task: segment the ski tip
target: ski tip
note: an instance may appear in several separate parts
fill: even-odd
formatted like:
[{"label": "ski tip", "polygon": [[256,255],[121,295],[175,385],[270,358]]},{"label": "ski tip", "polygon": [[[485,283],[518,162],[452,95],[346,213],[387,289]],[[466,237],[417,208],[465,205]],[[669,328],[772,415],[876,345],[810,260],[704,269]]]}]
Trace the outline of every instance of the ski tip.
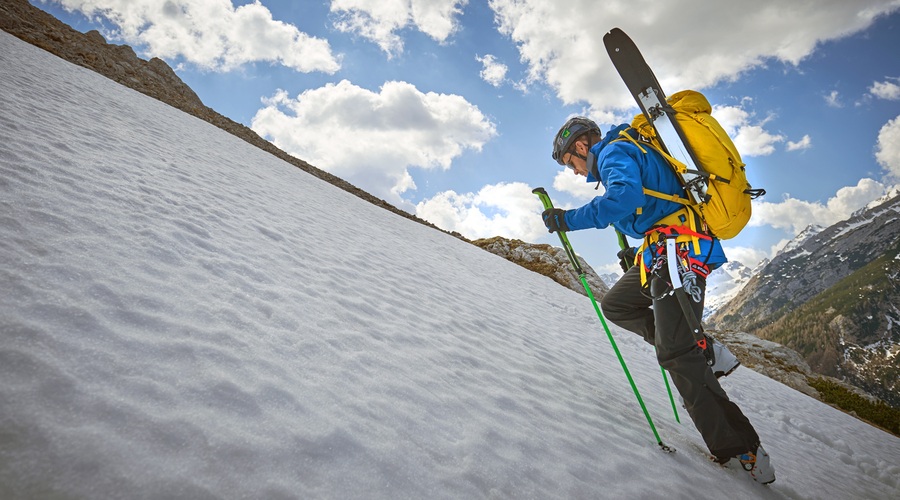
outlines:
[{"label": "ski tip", "polygon": [[545,189],[542,187],[538,187],[532,190],[533,195],[534,194],[547,194]]},{"label": "ski tip", "polygon": [[603,38],[605,42],[607,39],[618,38],[628,38],[627,34],[623,30],[618,27],[614,27],[608,31]]},{"label": "ski tip", "polygon": [[628,47],[634,44],[626,33],[618,27],[614,27],[603,36],[603,42],[609,53],[618,52],[624,47]]}]

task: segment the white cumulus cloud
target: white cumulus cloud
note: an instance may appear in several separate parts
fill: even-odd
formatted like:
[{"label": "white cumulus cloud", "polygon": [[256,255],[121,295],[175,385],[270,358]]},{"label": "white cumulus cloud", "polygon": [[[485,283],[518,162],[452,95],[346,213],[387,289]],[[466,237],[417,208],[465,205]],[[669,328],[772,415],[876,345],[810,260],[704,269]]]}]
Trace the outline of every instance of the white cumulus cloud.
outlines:
[{"label": "white cumulus cloud", "polygon": [[547,231],[540,218],[540,205],[532,192],[532,188],[521,182],[486,185],[476,193],[457,193],[453,191],[445,191],[418,203],[415,211],[416,215],[446,230],[458,232],[468,238],[474,239],[497,236],[533,241],[544,235]]},{"label": "white cumulus cloud", "polygon": [[877,161],[884,169],[889,177],[894,180],[900,180],[900,115],[886,123],[880,130],[878,136],[875,155]]},{"label": "white cumulus cloud", "polygon": [[506,65],[499,62],[495,56],[489,54],[482,57],[476,55],[476,59],[484,65],[480,75],[483,80],[495,87],[499,87],[505,80],[508,69]]},{"label": "white cumulus cloud", "polygon": [[781,202],[770,202],[763,200],[758,200],[753,203],[753,216],[750,221],[750,226],[761,226],[766,225],[796,234],[811,224],[827,226],[848,218],[857,210],[866,206],[867,204],[885,194],[886,190],[885,184],[869,178],[863,178],[854,186],[849,186],[839,189],[836,194],[824,203],[807,201],[794,198],[787,194]]},{"label": "white cumulus cloud", "polygon": [[893,100],[900,100],[900,85],[897,84],[897,78],[892,78],[887,81],[881,82],[874,82],[869,90],[870,94],[880,99]]},{"label": "white cumulus cloud", "polygon": [[334,25],[338,30],[353,33],[375,43],[391,57],[403,52],[404,43],[398,32],[411,26],[443,44],[458,28],[458,17],[469,0],[331,0],[330,11],[336,15]]},{"label": "white cumulus cloud", "polygon": [[265,106],[256,113],[251,122],[251,128],[283,150],[351,182],[371,193],[402,206],[401,193],[416,188],[408,168],[450,168],[452,161],[466,150],[479,151],[486,142],[496,135],[495,125],[486,118],[477,107],[457,95],[422,92],[410,83],[394,81],[385,83],[377,93],[345,81],[305,91],[292,99],[283,89],[264,101]]},{"label": "white cumulus cloud", "polygon": [[742,156],[763,156],[771,154],[775,151],[775,144],[784,141],[784,136],[769,133],[761,125],[746,125],[739,128],[737,134],[733,138],[736,148],[741,152]]},{"label": "white cumulus cloud", "polygon": [[103,17],[117,27],[116,31],[104,33],[106,37],[115,40],[120,39],[130,44],[144,47],[147,55],[171,60],[180,57],[202,68],[218,71],[228,71],[246,63],[261,62],[277,63],[298,71],[334,73],[340,68],[340,58],[333,54],[328,41],[308,35],[293,25],[273,19],[271,12],[258,1],[237,7],[229,0],[55,0],[69,11],[78,11],[89,17]]},{"label": "white cumulus cloud", "polygon": [[[768,132],[764,127],[766,121],[756,122],[752,121],[753,115],[740,106],[714,106],[712,115],[722,126],[732,139],[739,152],[745,157],[769,155],[775,151],[775,145],[785,140],[784,136]],[[744,103],[750,103],[750,100],[745,100]]]},{"label": "white cumulus cloud", "polygon": [[[879,16],[900,8],[896,0],[821,0],[814,2],[785,2],[778,0],[758,0],[750,9],[744,0],[722,0],[714,2],[637,2],[626,0],[567,0],[489,0],[499,30],[517,44],[521,59],[528,67],[530,80],[546,82],[564,103],[586,102],[591,107],[603,110],[632,108],[633,102],[618,79],[606,53],[602,38],[606,31],[615,26],[622,27],[636,42],[668,93],[687,88],[703,89],[721,81],[733,80],[743,72],[774,62],[797,64],[812,53],[822,42],[847,36],[865,29]],[[696,25],[701,18],[703,29],[684,29]]]},{"label": "white cumulus cloud", "polygon": [[729,260],[739,262],[746,266],[752,270],[761,262],[766,258],[770,258],[775,252],[774,248],[770,253],[756,248],[732,246],[727,242],[722,242]]},{"label": "white cumulus cloud", "polygon": [[840,99],[840,93],[836,90],[834,90],[824,96],[827,105],[834,108],[839,108],[844,107]]},{"label": "white cumulus cloud", "polygon": [[812,147],[812,143],[811,138],[807,133],[799,141],[788,141],[786,147],[787,151],[795,151],[804,150],[808,149]]},{"label": "white cumulus cloud", "polygon": [[562,169],[555,175],[552,186],[557,191],[568,194],[578,201],[586,202],[605,193],[605,188],[602,184],[597,187],[597,183],[587,183],[585,177],[579,176],[566,167],[561,167]]}]

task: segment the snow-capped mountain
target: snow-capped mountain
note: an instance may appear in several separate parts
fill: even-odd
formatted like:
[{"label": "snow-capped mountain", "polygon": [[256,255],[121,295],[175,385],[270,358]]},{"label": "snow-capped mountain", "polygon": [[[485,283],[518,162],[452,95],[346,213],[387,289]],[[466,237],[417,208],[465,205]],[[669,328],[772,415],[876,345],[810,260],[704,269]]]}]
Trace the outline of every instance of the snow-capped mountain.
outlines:
[{"label": "snow-capped mountain", "polygon": [[[704,312],[704,320],[714,316],[718,310],[734,299],[755,274],[759,272],[769,264],[769,259],[764,259],[754,270],[737,261],[730,261],[719,268],[711,272],[707,280],[707,291]],[[810,239],[822,231],[824,227],[817,225],[810,225],[791,240],[781,249],[777,255],[788,253],[800,248]]]},{"label": "snow-capped mountain", "polygon": [[617,273],[613,272],[614,273],[606,273],[600,274],[600,279],[606,284],[607,288],[611,288],[622,276],[621,272]]},{"label": "snow-capped mountain", "polygon": [[798,234],[782,248],[778,252],[779,254],[783,254],[791,252],[802,247],[805,243],[818,234],[825,228],[820,225],[813,224],[808,226]]},{"label": "snow-capped mountain", "polygon": [[875,208],[899,196],[900,196],[900,185],[895,185],[888,190],[886,194],[874,200],[852,214],[851,218],[862,214],[867,211]]},{"label": "snow-capped mountain", "polygon": [[712,315],[723,305],[727,303],[734,298],[750,279],[752,275],[751,269],[737,261],[729,261],[717,269],[711,272],[707,279],[706,299],[704,310],[704,320]]}]

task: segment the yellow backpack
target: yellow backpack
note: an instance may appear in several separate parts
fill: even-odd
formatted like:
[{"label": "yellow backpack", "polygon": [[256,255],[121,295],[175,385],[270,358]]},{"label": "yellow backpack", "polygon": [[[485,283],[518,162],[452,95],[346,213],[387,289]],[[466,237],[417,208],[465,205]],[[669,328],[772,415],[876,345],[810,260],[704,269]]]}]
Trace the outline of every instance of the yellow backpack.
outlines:
[{"label": "yellow backpack", "polygon": [[[732,141],[716,119],[711,116],[711,105],[701,93],[691,90],[685,90],[668,97],[667,102],[675,111],[675,119],[684,133],[688,146],[694,151],[694,158],[701,175],[707,179],[707,199],[698,203],[683,197],[658,192],[644,188],[644,192],[648,195],[681,203],[695,212],[713,235],[721,239],[734,238],[745,226],[751,217],[751,200],[765,194],[765,189],[752,189],[746,178],[745,165]],[[664,156],[683,182],[681,174],[688,172],[699,174],[689,170],[683,163],[664,152],[657,137],[656,131],[643,114],[638,114],[630,124],[642,138],[639,142],[622,132],[623,137],[640,145],[650,146]],[[662,220],[659,224],[670,225],[668,217]]]}]

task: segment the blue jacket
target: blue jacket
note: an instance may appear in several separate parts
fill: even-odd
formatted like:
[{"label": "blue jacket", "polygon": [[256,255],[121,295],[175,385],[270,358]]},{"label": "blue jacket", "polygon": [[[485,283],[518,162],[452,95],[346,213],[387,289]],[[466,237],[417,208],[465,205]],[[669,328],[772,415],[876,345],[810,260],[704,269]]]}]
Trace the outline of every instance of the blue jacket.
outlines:
[{"label": "blue jacket", "polygon": [[[652,149],[645,148],[646,154],[628,140],[613,141],[619,137],[619,132],[628,128],[629,124],[622,124],[611,128],[602,140],[591,148],[588,158],[591,172],[586,181],[590,183],[600,181],[606,189],[604,194],[596,197],[584,206],[566,212],[566,224],[570,230],[593,228],[603,229],[611,225],[624,234],[636,238],[643,239],[645,233],[658,221],[684,207],[677,203],[643,194],[643,187],[660,192],[686,197],[684,190],[675,174],[662,156]],[[718,239],[700,240],[702,259],[713,269],[727,261]]]}]

